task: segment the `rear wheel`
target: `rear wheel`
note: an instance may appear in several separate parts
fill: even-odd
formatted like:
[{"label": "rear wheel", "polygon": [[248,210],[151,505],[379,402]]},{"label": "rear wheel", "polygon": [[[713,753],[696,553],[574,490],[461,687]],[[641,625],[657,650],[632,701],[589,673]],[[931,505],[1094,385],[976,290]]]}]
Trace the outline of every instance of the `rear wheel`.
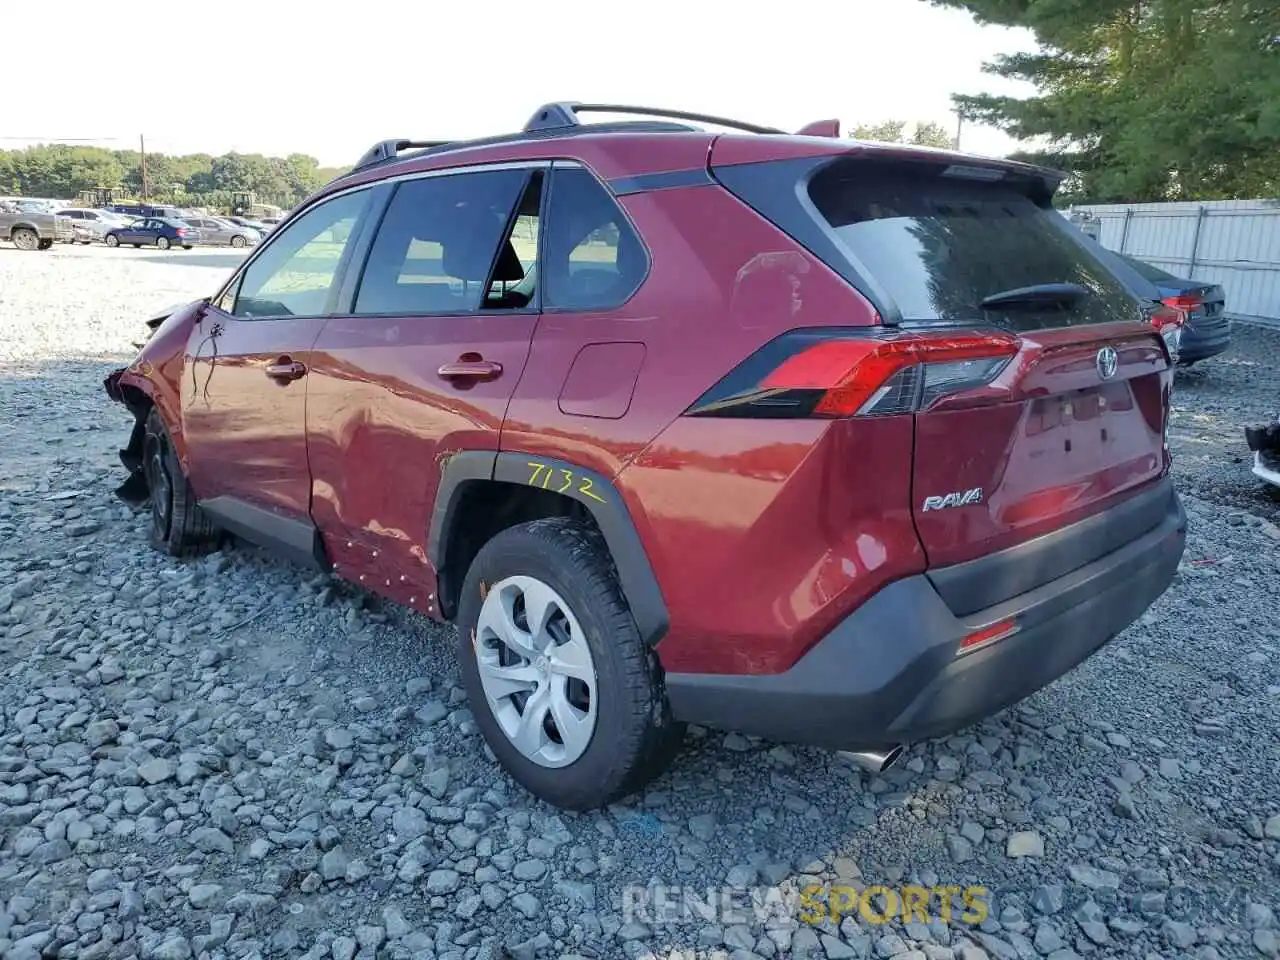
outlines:
[{"label": "rear wheel", "polygon": [[230,241],[230,245],[234,248],[242,248],[246,246],[246,241],[245,237],[238,235],[234,235]]},{"label": "rear wheel", "polygon": [[117,236],[113,234],[107,234],[104,241],[108,247],[119,247],[120,242]]},{"label": "rear wheel", "polygon": [[218,530],[199,507],[183,473],[162,418],[153,406],[146,422],[143,456],[143,469],[150,493],[151,515],[150,541],[154,547],[174,556],[186,556],[213,548],[217,544]]},{"label": "rear wheel", "polygon": [[486,742],[508,772],[529,791],[555,806],[579,810],[597,808],[644,786],[667,767],[682,743],[684,726],[671,718],[657,658],[642,640],[619,587],[612,559],[598,531],[571,518],[550,518],[516,526],[499,533],[481,549],[466,577],[459,614],[459,660],[473,713]]},{"label": "rear wheel", "polygon": [[170,248],[171,244],[168,238],[163,236],[157,238],[156,244],[159,249],[166,250]]},{"label": "rear wheel", "polygon": [[15,247],[21,250],[30,251],[38,249],[39,245],[39,238],[35,231],[25,228],[17,228],[11,232],[11,240]]}]

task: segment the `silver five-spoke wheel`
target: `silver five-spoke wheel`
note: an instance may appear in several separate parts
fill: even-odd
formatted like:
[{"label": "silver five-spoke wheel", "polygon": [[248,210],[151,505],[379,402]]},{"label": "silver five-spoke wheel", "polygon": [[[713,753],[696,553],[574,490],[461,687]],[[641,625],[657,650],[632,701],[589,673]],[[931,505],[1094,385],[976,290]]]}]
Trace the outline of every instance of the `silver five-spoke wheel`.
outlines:
[{"label": "silver five-spoke wheel", "polygon": [[547,584],[529,576],[511,576],[491,586],[486,594],[477,621],[473,644],[479,675],[489,710],[506,736],[523,756],[542,767],[564,767],[577,761],[589,746],[597,723],[597,681],[594,661],[580,624],[565,600]]}]

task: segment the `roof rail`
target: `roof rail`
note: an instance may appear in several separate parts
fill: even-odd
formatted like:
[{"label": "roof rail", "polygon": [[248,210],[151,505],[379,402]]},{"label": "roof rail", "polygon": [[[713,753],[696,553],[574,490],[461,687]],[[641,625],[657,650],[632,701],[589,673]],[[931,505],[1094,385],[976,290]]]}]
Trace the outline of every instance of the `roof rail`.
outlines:
[{"label": "roof rail", "polygon": [[706,114],[621,104],[588,104],[573,102],[558,102],[542,105],[524,127],[525,133],[580,126],[579,113],[609,113],[648,116],[712,124],[762,134],[781,134],[786,132],[779,129]]},{"label": "roof rail", "polygon": [[361,169],[393,158],[403,151],[411,149],[432,148],[447,145],[453,141],[418,141],[406,139],[389,139],[378,142],[365,153],[352,168],[353,171]]}]

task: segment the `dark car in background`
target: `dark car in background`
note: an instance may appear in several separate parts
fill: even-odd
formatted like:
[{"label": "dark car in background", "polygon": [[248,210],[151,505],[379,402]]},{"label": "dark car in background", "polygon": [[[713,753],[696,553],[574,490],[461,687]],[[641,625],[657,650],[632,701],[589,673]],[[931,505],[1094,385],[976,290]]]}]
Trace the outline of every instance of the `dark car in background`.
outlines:
[{"label": "dark car in background", "polygon": [[1181,334],[1178,361],[1180,365],[1187,366],[1222,353],[1229,348],[1231,341],[1231,324],[1225,313],[1225,291],[1220,285],[1178,277],[1126,254],[1115,254],[1141,276],[1152,283],[1159,291],[1161,304],[1184,313],[1185,319]]},{"label": "dark car in background", "polygon": [[103,237],[107,246],[115,247],[125,244],[131,244],[135,247],[146,245],[166,249],[176,246],[188,249],[201,241],[199,231],[184,221],[167,218],[146,217],[138,220],[128,225],[112,229]]}]

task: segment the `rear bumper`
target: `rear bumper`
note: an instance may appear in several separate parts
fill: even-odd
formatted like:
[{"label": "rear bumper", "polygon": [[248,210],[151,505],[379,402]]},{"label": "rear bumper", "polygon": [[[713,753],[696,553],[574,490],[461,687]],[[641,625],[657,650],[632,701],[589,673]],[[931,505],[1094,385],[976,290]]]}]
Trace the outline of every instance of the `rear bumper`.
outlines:
[{"label": "rear bumper", "polygon": [[1229,348],[1232,338],[1230,321],[1220,316],[1204,321],[1199,321],[1183,329],[1181,335],[1178,360],[1182,363],[1198,361],[1220,354]]},{"label": "rear bumper", "polygon": [[[1138,618],[1168,588],[1185,548],[1185,513],[1167,480],[1158,490],[1165,507],[1156,525],[1097,559],[999,604],[957,618],[927,575],[913,576],[888,585],[848,617],[785,673],[765,675],[667,674],[666,683],[673,711],[680,720],[787,741],[834,749],[870,749],[952,733],[1019,701],[1075,667]],[[1016,633],[958,656],[960,641],[976,629],[1015,617]],[[994,578],[1027,562],[1026,549],[983,558]]]}]

